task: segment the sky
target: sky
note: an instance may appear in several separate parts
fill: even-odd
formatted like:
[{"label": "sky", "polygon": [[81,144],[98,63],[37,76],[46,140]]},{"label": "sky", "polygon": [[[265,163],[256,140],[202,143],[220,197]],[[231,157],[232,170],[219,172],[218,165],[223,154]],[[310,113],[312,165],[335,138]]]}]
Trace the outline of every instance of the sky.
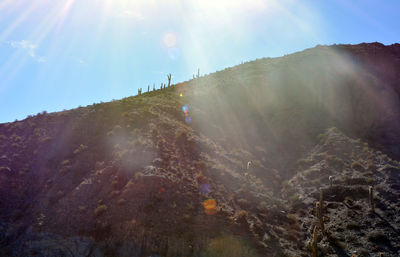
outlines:
[{"label": "sky", "polygon": [[397,16],[400,11],[400,1],[394,0],[176,0],[0,0],[0,123],[20,120],[43,111],[53,112],[136,95],[138,87],[146,91],[148,85],[160,87],[160,83],[167,83],[167,74],[172,73],[172,84],[188,80],[200,69],[201,74],[207,74],[257,58],[281,56],[316,46],[344,43],[380,42],[387,45],[400,42],[400,20]]}]

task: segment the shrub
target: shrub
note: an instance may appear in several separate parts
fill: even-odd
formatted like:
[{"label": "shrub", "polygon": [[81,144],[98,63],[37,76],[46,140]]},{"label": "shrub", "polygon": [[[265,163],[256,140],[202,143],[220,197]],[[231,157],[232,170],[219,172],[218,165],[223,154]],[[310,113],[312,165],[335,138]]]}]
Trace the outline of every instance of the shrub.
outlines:
[{"label": "shrub", "polygon": [[297,206],[303,203],[302,202],[300,199],[298,194],[294,194],[289,197],[289,201],[292,206]]},{"label": "shrub", "polygon": [[242,207],[243,208],[245,208],[249,206],[249,201],[247,199],[241,198],[237,200],[238,205]]},{"label": "shrub", "polygon": [[299,166],[305,166],[310,162],[308,160],[301,158],[303,159],[299,159],[297,163],[298,163]]},{"label": "shrub", "polygon": [[374,170],[375,168],[375,163],[374,165],[373,161],[368,161],[367,164],[366,169],[369,170]]},{"label": "shrub", "polygon": [[346,227],[348,230],[359,230],[363,227],[357,222],[351,222],[347,224]]},{"label": "shrub", "polygon": [[119,183],[118,180],[119,179],[114,179],[111,184],[113,188],[117,188]]},{"label": "shrub", "polygon": [[122,198],[118,200],[117,204],[120,205],[124,205],[126,202],[127,201],[123,198]]},{"label": "shrub", "polygon": [[190,221],[191,217],[189,214],[184,214],[183,216],[183,220],[186,222]]},{"label": "shrub", "polygon": [[314,186],[317,186],[321,184],[321,180],[318,178],[314,179],[309,182]]},{"label": "shrub", "polygon": [[326,158],[326,162],[330,165],[334,166],[335,167],[342,167],[343,165],[343,161],[342,159],[335,156],[329,155]]},{"label": "shrub", "polygon": [[378,244],[386,244],[390,243],[390,240],[383,232],[379,231],[372,231],[368,236],[368,240],[371,242]]},{"label": "shrub", "polygon": [[377,157],[379,158],[381,159],[384,160],[389,157],[385,154],[382,154]]},{"label": "shrub", "polygon": [[58,199],[59,198],[60,198],[64,195],[63,191],[59,190],[56,195]]},{"label": "shrub", "polygon": [[240,240],[232,236],[227,236],[225,237],[221,237],[213,239],[210,243],[207,248],[207,252],[204,256],[215,257],[251,257],[258,256],[255,250],[246,245],[244,240]]},{"label": "shrub", "polygon": [[105,205],[100,205],[94,210],[94,214],[96,217],[99,216],[107,211],[108,207]]},{"label": "shrub", "polygon": [[360,171],[364,171],[364,168],[360,162],[356,161],[355,161],[351,164],[351,168],[354,170]]},{"label": "shrub", "polygon": [[195,178],[196,179],[198,183],[202,184],[207,182],[207,177],[202,174],[204,173],[200,172],[198,173],[196,173]]},{"label": "shrub", "polygon": [[109,196],[112,198],[120,194],[120,191],[116,190],[115,190],[111,192],[110,192]]},{"label": "shrub", "polygon": [[75,150],[73,153],[76,154],[78,154],[82,152],[88,148],[89,147],[83,144],[79,144],[81,145],[76,149]]},{"label": "shrub", "polygon": [[366,179],[366,183],[369,185],[371,185],[375,184],[375,182],[374,178],[369,177],[369,178]]},{"label": "shrub", "polygon": [[266,201],[262,201],[261,203],[260,201],[259,208],[260,210],[264,211],[268,210],[268,205]]},{"label": "shrub", "polygon": [[141,172],[136,172],[135,174],[135,178],[136,180],[144,176],[145,175]]},{"label": "shrub", "polygon": [[59,175],[64,175],[70,171],[72,167],[69,165],[67,166],[62,166],[59,172],[61,174]]},{"label": "shrub", "polygon": [[131,180],[129,180],[127,184],[125,186],[127,189],[132,188],[134,186],[134,182]]},{"label": "shrub", "polygon": [[308,178],[312,178],[316,177],[319,173],[319,170],[314,168],[310,168],[312,169],[309,169],[305,171],[304,172],[304,176]]},{"label": "shrub", "polygon": [[11,169],[8,167],[0,167],[0,172],[11,172]]}]

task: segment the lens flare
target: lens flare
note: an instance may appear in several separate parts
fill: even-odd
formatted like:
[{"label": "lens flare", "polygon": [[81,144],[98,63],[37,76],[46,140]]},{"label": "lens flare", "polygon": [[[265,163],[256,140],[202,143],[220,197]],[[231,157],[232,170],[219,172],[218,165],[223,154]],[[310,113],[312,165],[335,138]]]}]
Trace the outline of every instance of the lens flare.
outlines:
[{"label": "lens flare", "polygon": [[164,46],[168,47],[166,48],[171,48],[176,46],[177,42],[177,38],[175,34],[173,33],[166,33],[163,38],[163,42]]},{"label": "lens flare", "polygon": [[186,123],[190,123],[191,122],[191,118],[192,117],[189,116],[185,117],[185,121]]},{"label": "lens flare", "polygon": [[202,184],[200,187],[200,192],[204,194],[207,194],[211,192],[212,191],[211,189],[211,185],[207,183],[206,184]]},{"label": "lens flare", "polygon": [[185,113],[189,111],[189,109],[188,105],[183,105],[182,107],[182,111]]},{"label": "lens flare", "polygon": [[215,207],[214,209],[206,210],[205,211],[206,214],[209,215],[215,215],[217,213],[217,209]]},{"label": "lens flare", "polygon": [[217,200],[212,199],[208,199],[203,202],[203,206],[205,209],[206,210],[210,210],[215,209],[217,204],[216,201]]}]

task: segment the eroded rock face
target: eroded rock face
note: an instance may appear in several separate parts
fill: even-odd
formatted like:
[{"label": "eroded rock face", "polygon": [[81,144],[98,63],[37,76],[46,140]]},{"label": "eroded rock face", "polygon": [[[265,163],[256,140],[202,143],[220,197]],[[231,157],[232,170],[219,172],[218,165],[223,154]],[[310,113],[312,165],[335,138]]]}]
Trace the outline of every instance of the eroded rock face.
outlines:
[{"label": "eroded rock face", "polygon": [[[337,256],[344,253],[350,253],[361,256],[377,256],[381,252],[388,256],[400,256],[400,235],[398,230],[400,205],[398,199],[400,192],[396,186],[397,182],[393,178],[395,173],[400,173],[400,166],[398,162],[371,148],[365,143],[347,137],[336,129],[330,129],[322,136],[320,141],[303,161],[299,172],[289,182],[289,189],[286,193],[297,196],[302,205],[297,202],[291,205],[298,207],[291,209],[299,215],[302,211],[301,226],[305,236],[311,241],[313,226],[320,228],[320,222],[317,216],[316,204],[320,199],[322,190],[323,207],[322,212],[325,232],[320,231],[318,244],[319,250],[324,256]],[[369,192],[370,185],[374,188],[373,202],[375,207],[373,212],[370,205]],[[333,184],[331,187],[328,175],[333,177]],[[330,165],[340,161],[341,165]]]}]

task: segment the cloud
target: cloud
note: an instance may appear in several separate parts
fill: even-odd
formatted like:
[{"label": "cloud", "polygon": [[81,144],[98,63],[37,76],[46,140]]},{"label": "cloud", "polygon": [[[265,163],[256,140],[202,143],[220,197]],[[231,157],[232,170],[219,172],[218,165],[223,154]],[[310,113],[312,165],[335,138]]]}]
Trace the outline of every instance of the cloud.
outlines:
[{"label": "cloud", "polygon": [[38,56],[36,53],[36,51],[38,47],[39,46],[35,44],[28,40],[22,40],[20,41],[15,41],[9,42],[10,46],[14,48],[23,50],[25,52],[31,57],[36,60],[36,61],[41,63],[46,62],[46,59],[42,56]]},{"label": "cloud", "polygon": [[79,65],[83,66],[87,66],[87,61],[84,59],[80,57],[76,57],[78,58],[75,58],[76,63]]}]

